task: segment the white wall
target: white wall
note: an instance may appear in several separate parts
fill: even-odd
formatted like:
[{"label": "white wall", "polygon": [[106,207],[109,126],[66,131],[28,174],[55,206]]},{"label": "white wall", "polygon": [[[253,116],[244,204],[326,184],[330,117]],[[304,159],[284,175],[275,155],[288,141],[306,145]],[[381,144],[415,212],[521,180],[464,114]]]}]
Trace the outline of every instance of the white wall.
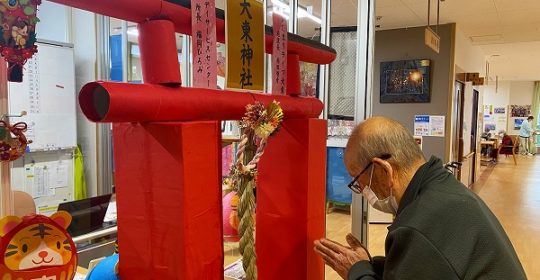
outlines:
[{"label": "white wall", "polygon": [[484,53],[480,47],[472,45],[470,39],[460,30],[459,25],[456,25],[455,44],[455,64],[459,69],[468,73],[480,73],[481,77],[485,76],[486,62],[486,57]]},{"label": "white wall", "polygon": [[493,105],[499,107],[507,107],[510,103],[510,98],[511,82],[507,81],[500,81],[497,88],[495,81],[490,81],[488,86],[484,86],[484,105]]},{"label": "white wall", "polygon": [[59,42],[70,43],[69,24],[69,20],[70,8],[62,5],[47,1],[43,1],[39,8],[37,15],[40,21],[37,25],[36,30],[37,38],[42,39]]},{"label": "white wall", "polygon": [[[75,53],[75,71],[76,87],[77,93],[87,83],[96,80],[96,50],[97,46],[96,19],[95,14],[77,9],[72,9],[72,36]],[[86,183],[87,181],[88,196],[95,196],[98,194],[97,189],[97,128],[95,123],[88,121],[81,111],[77,102],[77,125],[78,143],[81,147],[84,158]]]},{"label": "white wall", "polygon": [[485,87],[483,95],[483,105],[493,105],[497,107],[506,107],[508,114],[507,132],[511,135],[515,135],[519,132],[514,129],[514,118],[511,118],[509,112],[509,105],[531,105],[533,96],[534,86],[534,81],[503,81],[499,82],[498,90],[496,90],[495,82],[491,81],[489,85]]},{"label": "white wall", "polygon": [[528,105],[532,104],[534,88],[534,82],[529,82],[512,82],[510,90],[511,94],[510,95],[510,105]]}]

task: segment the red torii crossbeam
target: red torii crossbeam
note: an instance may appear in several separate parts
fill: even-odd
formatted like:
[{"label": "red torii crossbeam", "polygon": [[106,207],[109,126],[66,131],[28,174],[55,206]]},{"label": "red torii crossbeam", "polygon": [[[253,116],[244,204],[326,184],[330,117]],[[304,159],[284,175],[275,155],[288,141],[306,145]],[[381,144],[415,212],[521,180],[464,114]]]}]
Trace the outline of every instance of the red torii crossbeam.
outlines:
[{"label": "red torii crossbeam", "polygon": [[[84,114],[92,121],[114,123],[113,131],[120,253],[120,274],[123,279],[223,279],[223,256],[221,214],[221,136],[219,120],[241,119],[246,105],[259,101],[265,104],[277,99],[284,109],[285,120],[279,133],[270,139],[265,154],[260,162],[257,190],[256,237],[259,280],[288,279],[320,280],[324,278],[323,261],[313,253],[313,241],[324,236],[325,224],[326,121],[317,119],[323,107],[319,99],[211,90],[182,87],[174,39],[174,31],[190,34],[190,13],[189,1],[139,0],[53,0],[59,3],[139,23],[139,41],[145,85],[104,82],[92,82],[82,89],[79,99]],[[331,62],[335,57],[335,50],[290,34],[288,46],[289,64],[296,70],[288,72],[288,81],[296,84],[288,86],[290,95],[298,95],[300,74],[297,69],[299,61],[323,64]],[[224,41],[224,25],[222,11],[216,9],[218,41]],[[267,52],[271,51],[272,42],[271,29],[267,29],[266,43]]]}]

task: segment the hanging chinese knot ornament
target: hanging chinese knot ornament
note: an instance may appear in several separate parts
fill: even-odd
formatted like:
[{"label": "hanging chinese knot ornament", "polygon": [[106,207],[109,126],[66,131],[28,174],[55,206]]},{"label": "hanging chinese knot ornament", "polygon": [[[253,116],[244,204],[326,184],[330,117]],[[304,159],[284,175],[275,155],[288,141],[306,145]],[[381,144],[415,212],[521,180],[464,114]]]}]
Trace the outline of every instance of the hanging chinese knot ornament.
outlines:
[{"label": "hanging chinese knot ornament", "polygon": [[4,121],[0,121],[0,160],[4,162],[10,161],[14,161],[20,157],[25,153],[27,145],[33,141],[27,139],[24,133],[27,128],[27,124],[23,122],[19,122],[13,125],[9,125]]},{"label": "hanging chinese knot ornament", "polygon": [[257,280],[257,274],[254,233],[255,225],[254,215],[255,205],[255,201],[254,190],[256,185],[257,171],[258,164],[264,152],[269,137],[273,135],[279,130],[283,117],[283,112],[278,102],[274,101],[265,108],[262,104],[258,102],[253,105],[247,105],[245,115],[240,123],[242,133],[237,155],[237,161],[231,172],[234,188],[240,199],[237,209],[240,220],[239,227],[240,240],[239,247],[240,252],[243,258],[243,266],[247,280]]},{"label": "hanging chinese knot ornament", "polygon": [[1,24],[0,29],[2,36],[0,36],[0,53],[9,64],[8,75],[8,80],[14,82],[22,82],[22,73],[23,65],[37,52],[36,39],[36,25],[39,21],[36,15],[37,11],[37,6],[41,4],[41,0],[0,0],[0,22]]}]

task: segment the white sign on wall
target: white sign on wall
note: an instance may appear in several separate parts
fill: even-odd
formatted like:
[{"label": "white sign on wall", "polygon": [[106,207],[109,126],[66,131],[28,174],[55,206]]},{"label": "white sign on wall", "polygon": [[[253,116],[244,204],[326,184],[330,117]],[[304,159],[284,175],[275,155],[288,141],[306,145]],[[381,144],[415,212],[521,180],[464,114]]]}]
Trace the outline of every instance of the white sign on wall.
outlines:
[{"label": "white sign on wall", "polygon": [[445,116],[418,115],[415,115],[414,126],[414,136],[427,136],[444,137],[445,133]]}]

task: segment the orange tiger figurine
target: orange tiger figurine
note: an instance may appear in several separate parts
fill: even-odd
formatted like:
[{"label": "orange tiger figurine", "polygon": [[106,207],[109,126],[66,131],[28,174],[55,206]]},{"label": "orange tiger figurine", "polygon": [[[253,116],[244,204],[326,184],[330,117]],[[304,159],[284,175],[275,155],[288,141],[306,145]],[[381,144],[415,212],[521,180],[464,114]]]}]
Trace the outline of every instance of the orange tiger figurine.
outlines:
[{"label": "orange tiger figurine", "polygon": [[59,211],[51,216],[35,215],[25,216],[21,218],[16,216],[7,216],[0,220],[0,234],[1,238],[0,249],[3,254],[0,263],[0,280],[72,280],[75,274],[77,263],[76,247],[66,230],[71,222],[71,215],[64,211]]}]

